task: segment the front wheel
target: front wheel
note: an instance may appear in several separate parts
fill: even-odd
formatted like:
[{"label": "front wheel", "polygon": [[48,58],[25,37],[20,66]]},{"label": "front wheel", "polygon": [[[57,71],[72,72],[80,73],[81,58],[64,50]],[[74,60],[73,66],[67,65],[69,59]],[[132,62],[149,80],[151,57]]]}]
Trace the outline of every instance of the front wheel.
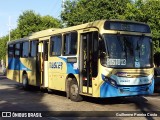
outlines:
[{"label": "front wheel", "polygon": [[82,100],[82,96],[79,94],[79,90],[77,82],[74,80],[73,79],[70,83],[69,94],[71,100],[77,102]]},{"label": "front wheel", "polygon": [[28,79],[27,74],[24,74],[22,80],[22,84],[24,89],[27,89],[28,87]]}]

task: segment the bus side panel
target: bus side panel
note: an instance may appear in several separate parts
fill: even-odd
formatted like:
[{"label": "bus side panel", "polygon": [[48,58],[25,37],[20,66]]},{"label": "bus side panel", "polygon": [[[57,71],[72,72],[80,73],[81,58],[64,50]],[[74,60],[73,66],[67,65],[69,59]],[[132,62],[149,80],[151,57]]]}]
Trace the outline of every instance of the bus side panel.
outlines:
[{"label": "bus side panel", "polygon": [[8,78],[12,80],[14,80],[20,83],[22,83],[22,77],[23,71],[26,71],[28,76],[29,84],[32,85],[36,85],[36,63],[35,59],[31,58],[8,58],[7,78]]},{"label": "bus side panel", "polygon": [[10,57],[12,58],[8,58],[7,74],[7,78],[12,79],[10,80],[14,80],[18,82],[20,81],[19,77],[20,78],[19,72],[20,68],[19,64],[20,66],[20,62],[19,58],[14,58]]},{"label": "bus side panel", "polygon": [[100,87],[103,82],[100,78],[99,75],[96,79],[95,77],[93,81],[92,79],[92,92],[93,90],[92,95],[94,97],[100,97]]},{"label": "bus side panel", "polygon": [[106,77],[107,76],[110,75],[111,71],[113,71],[113,69],[107,69],[109,68],[106,69],[102,68],[101,65],[100,60],[98,60],[98,75],[96,78],[95,77],[93,81],[92,79],[92,83],[93,95],[91,96],[96,97],[100,97],[100,91],[101,93],[100,89],[102,85],[104,82],[102,79],[101,74],[101,73],[105,72]]},{"label": "bus side panel", "polygon": [[22,77],[23,71],[26,71],[27,75],[28,75],[29,85],[33,85],[36,86],[37,85],[36,80],[36,59],[34,58],[22,58],[20,59],[21,63],[21,68],[20,66],[21,72],[21,83],[22,81]]},{"label": "bus side panel", "polygon": [[69,74],[73,74],[76,78],[79,85],[79,74],[78,76],[79,71],[78,69],[74,69],[74,67],[73,67],[75,63],[67,63],[67,58],[65,57],[51,57],[53,58],[49,58],[49,71],[48,69],[49,73],[49,87],[50,89],[54,89],[58,90],[65,91],[65,89],[66,79]]},{"label": "bus side panel", "polygon": [[[9,58],[6,58],[6,62],[7,74],[7,78],[13,80],[13,70],[10,69],[11,64],[14,64],[11,62],[11,58],[7,57]],[[10,60],[9,61],[9,59],[10,59]]]},{"label": "bus side panel", "polygon": [[66,62],[61,59],[62,58],[56,57],[50,57],[48,60],[49,70],[48,68],[49,78],[49,87],[50,89],[54,89],[64,91],[65,89],[65,82],[67,74],[66,73],[67,69]]}]

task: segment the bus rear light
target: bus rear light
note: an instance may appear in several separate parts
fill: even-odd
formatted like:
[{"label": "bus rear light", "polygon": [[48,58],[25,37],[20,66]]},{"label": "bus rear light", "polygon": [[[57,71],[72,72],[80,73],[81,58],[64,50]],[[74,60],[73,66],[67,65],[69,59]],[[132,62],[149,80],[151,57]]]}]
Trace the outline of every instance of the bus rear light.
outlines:
[{"label": "bus rear light", "polygon": [[85,77],[82,78],[83,80],[87,80],[87,78]]}]

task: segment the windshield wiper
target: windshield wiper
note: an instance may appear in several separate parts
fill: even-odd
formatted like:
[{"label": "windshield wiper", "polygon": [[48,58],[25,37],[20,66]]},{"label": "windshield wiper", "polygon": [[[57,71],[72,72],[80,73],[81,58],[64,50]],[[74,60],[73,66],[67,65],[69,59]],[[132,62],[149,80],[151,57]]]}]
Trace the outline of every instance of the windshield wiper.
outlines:
[{"label": "windshield wiper", "polygon": [[141,58],[141,49],[144,38],[145,35],[143,33],[141,37],[140,35],[139,41],[138,39],[137,44],[136,50],[139,51],[139,58]]},{"label": "windshield wiper", "polygon": [[108,45],[107,40],[105,40],[103,39],[105,45],[102,46],[105,46],[108,58],[110,56],[109,53]]},{"label": "windshield wiper", "polygon": [[127,52],[126,45],[126,41],[125,38],[123,43],[125,44],[123,45],[121,40],[120,39],[121,35],[118,33],[117,32],[117,37],[118,43],[119,43],[121,47],[123,52],[125,52],[125,57],[127,60]]}]

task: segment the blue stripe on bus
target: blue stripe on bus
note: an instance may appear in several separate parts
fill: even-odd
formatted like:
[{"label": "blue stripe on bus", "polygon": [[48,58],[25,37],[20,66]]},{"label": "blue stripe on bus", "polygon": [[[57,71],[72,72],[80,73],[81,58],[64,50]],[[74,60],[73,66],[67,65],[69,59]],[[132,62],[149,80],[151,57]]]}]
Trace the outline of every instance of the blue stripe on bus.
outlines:
[{"label": "blue stripe on bus", "polygon": [[101,85],[100,90],[100,97],[104,98],[107,97],[114,97],[123,96],[127,96],[142,95],[146,95],[153,94],[154,90],[154,79],[153,79],[151,84],[142,86],[138,86],[126,87],[128,86],[120,87],[121,86],[116,87],[112,86],[109,82],[105,82]]},{"label": "blue stripe on bus", "polygon": [[21,70],[32,71],[24,65],[22,63],[20,60],[20,58],[8,58],[8,69],[11,70]]},{"label": "blue stripe on bus", "polygon": [[73,67],[74,63],[67,63],[67,58],[59,57],[61,59],[65,62],[66,62],[67,66],[67,74],[71,73],[74,74],[79,74],[79,69],[74,69],[74,65]]}]

